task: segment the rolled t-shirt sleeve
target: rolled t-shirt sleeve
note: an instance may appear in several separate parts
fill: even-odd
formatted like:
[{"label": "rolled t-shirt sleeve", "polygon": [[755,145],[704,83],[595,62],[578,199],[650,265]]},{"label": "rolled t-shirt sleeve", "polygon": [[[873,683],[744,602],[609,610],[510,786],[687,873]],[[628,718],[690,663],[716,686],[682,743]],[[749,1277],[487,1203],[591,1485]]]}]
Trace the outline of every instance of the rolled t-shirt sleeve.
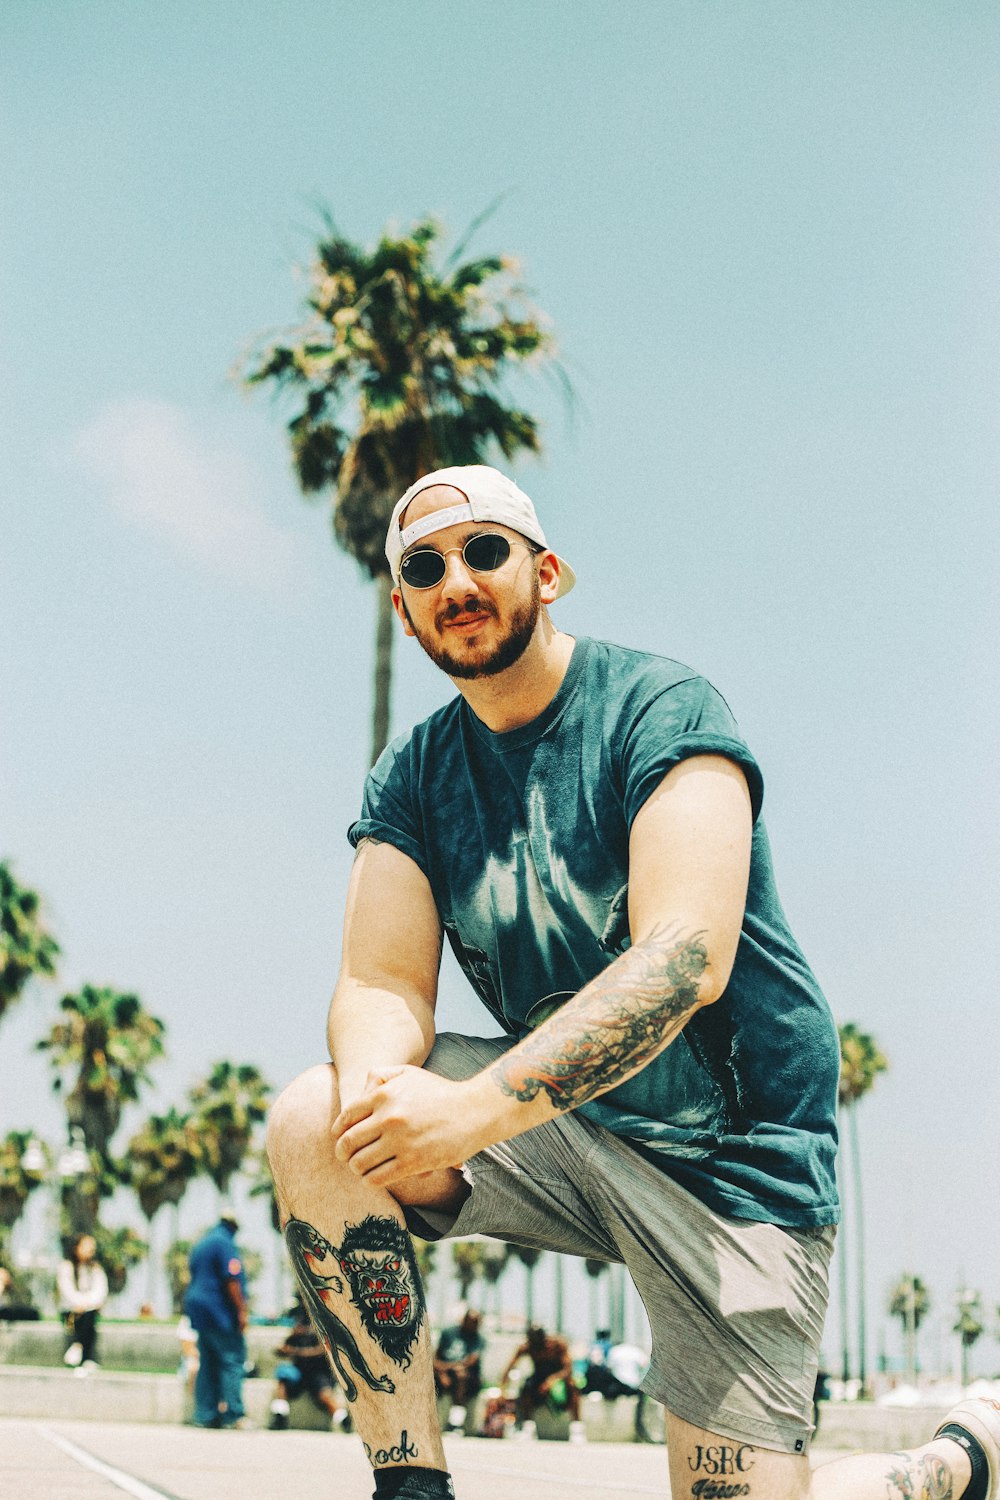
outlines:
[{"label": "rolled t-shirt sleeve", "polygon": [[624,717],[618,750],[619,767],[627,825],[630,829],[637,813],[668,772],[683,760],[698,755],[721,755],[737,764],[747,778],[754,822],[758,819],[763,799],[763,780],[760,768],[744,740],[725,700],[704,678],[692,677],[654,691]]},{"label": "rolled t-shirt sleeve", "polygon": [[426,875],[428,871],[426,852],[421,834],[420,821],[415,812],[407,770],[409,736],[404,736],[389,745],[379,758],[366,780],[360,817],[348,829],[348,840],[355,849],[366,837],[391,844],[410,857]]}]

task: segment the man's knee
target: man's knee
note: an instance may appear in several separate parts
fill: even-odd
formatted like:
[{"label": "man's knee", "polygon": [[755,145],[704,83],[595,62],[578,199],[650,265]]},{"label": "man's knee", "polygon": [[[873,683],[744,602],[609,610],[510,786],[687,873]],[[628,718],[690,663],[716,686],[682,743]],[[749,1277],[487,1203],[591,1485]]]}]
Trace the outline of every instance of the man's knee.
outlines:
[{"label": "man's knee", "polygon": [[331,1064],[321,1064],[308,1069],[291,1082],[277,1098],[269,1111],[266,1138],[267,1154],[274,1174],[281,1172],[284,1163],[309,1151],[319,1149],[333,1161],[332,1125],[339,1111],[339,1097],[335,1072]]}]

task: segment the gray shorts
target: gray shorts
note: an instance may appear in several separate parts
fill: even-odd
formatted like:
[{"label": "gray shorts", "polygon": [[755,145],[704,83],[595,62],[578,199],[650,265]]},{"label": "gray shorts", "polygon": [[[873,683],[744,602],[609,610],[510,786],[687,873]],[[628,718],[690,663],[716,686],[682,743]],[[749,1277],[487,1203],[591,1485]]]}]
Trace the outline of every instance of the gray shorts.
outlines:
[{"label": "gray shorts", "polygon": [[[406,1210],[411,1231],[429,1239],[484,1234],[525,1245],[611,1262],[624,1262],[645,1305],[652,1334],[652,1357],[643,1388],[677,1417],[715,1434],[782,1452],[804,1453],[812,1432],[812,1401],[828,1293],[828,1271],[835,1233],[832,1227],[799,1230],[718,1215],[625,1140],[573,1112],[477,1154],[464,1165],[472,1190],[457,1215]],[[512,1045],[509,1038],[482,1039],[442,1033],[425,1066],[443,1076],[463,1079],[481,1070]]]}]

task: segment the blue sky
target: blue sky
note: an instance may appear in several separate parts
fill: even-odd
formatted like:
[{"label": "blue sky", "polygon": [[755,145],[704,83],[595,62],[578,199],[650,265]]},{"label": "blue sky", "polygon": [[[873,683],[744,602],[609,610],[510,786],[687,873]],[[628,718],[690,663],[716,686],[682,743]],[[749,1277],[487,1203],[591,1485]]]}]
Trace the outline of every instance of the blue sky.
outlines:
[{"label": "blue sky", "polygon": [[[43,896],[64,950],[61,986],[98,982],[134,990],[167,1022],[169,1051],[149,1103],[171,1103],[218,1056],[257,1062],[278,1085],[320,1055],[350,858],[343,831],[356,813],[368,749],[373,595],[331,539],[324,505],[302,503],[290,474],[280,414],[263,395],[244,396],[230,375],[255,336],[296,322],[321,203],[361,242],[430,211],[457,233],[502,193],[473,250],[513,252],[554,329],[579,402],[570,418],[552,381],[526,389],[545,426],[545,457],[515,470],[581,583],[557,609],[564,628],[676,656],[705,672],[728,698],[765,771],[766,811],[785,908],[838,1016],[872,1029],[893,1063],[861,1113],[868,1186],[872,1350],[880,1336],[885,1287],[909,1263],[929,1282],[944,1323],[927,1338],[948,1350],[949,1297],[962,1277],[1000,1303],[1000,1210],[991,1172],[998,1138],[994,614],[998,458],[998,40],[994,6],[908,3],[447,4],[117,4],[32,1],[0,15],[0,506],[0,851]],[[60,1119],[31,1043],[50,1019],[56,992],[37,991],[3,1027],[0,1131],[32,1124],[54,1136]],[[400,730],[450,695],[450,685],[399,637],[393,726]],[[476,1028],[476,1004],[449,970],[441,1004],[445,1024]],[[996,1341],[982,1341],[982,1367],[1000,1366]]]}]

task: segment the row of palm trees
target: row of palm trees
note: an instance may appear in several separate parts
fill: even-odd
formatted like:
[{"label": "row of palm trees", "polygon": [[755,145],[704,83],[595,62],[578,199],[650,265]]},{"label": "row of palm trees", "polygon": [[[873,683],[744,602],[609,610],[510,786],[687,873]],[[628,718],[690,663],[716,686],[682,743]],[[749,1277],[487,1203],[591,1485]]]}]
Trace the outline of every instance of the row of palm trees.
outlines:
[{"label": "row of palm trees", "polygon": [[[132,1227],[113,1229],[101,1222],[101,1204],[123,1186],[132,1189],[149,1226],[164,1205],[178,1206],[194,1179],[208,1177],[221,1197],[227,1194],[231,1180],[249,1160],[260,1175],[260,1164],[253,1150],[253,1132],[265,1116],[271,1088],[254,1065],[219,1061],[189,1090],[183,1107],[148,1116],[119,1155],[114,1146],[124,1112],[151,1082],[150,1068],[164,1053],[165,1024],[147,1011],[138,995],[87,984],[59,999],[57,1018],[36,1046],[50,1058],[53,1090],[64,1099],[69,1135],[78,1151],[71,1170],[59,1169],[61,1156],[27,1130],[11,1130],[0,1142],[0,1254],[4,1251],[33,1191],[54,1176],[60,1181],[60,1230],[65,1234],[93,1232],[113,1288],[120,1291],[129,1269],[146,1254],[147,1245]],[[60,946],[44,924],[38,895],[20,884],[8,862],[0,863],[0,1018],[18,1001],[33,978],[54,978]]]}]

